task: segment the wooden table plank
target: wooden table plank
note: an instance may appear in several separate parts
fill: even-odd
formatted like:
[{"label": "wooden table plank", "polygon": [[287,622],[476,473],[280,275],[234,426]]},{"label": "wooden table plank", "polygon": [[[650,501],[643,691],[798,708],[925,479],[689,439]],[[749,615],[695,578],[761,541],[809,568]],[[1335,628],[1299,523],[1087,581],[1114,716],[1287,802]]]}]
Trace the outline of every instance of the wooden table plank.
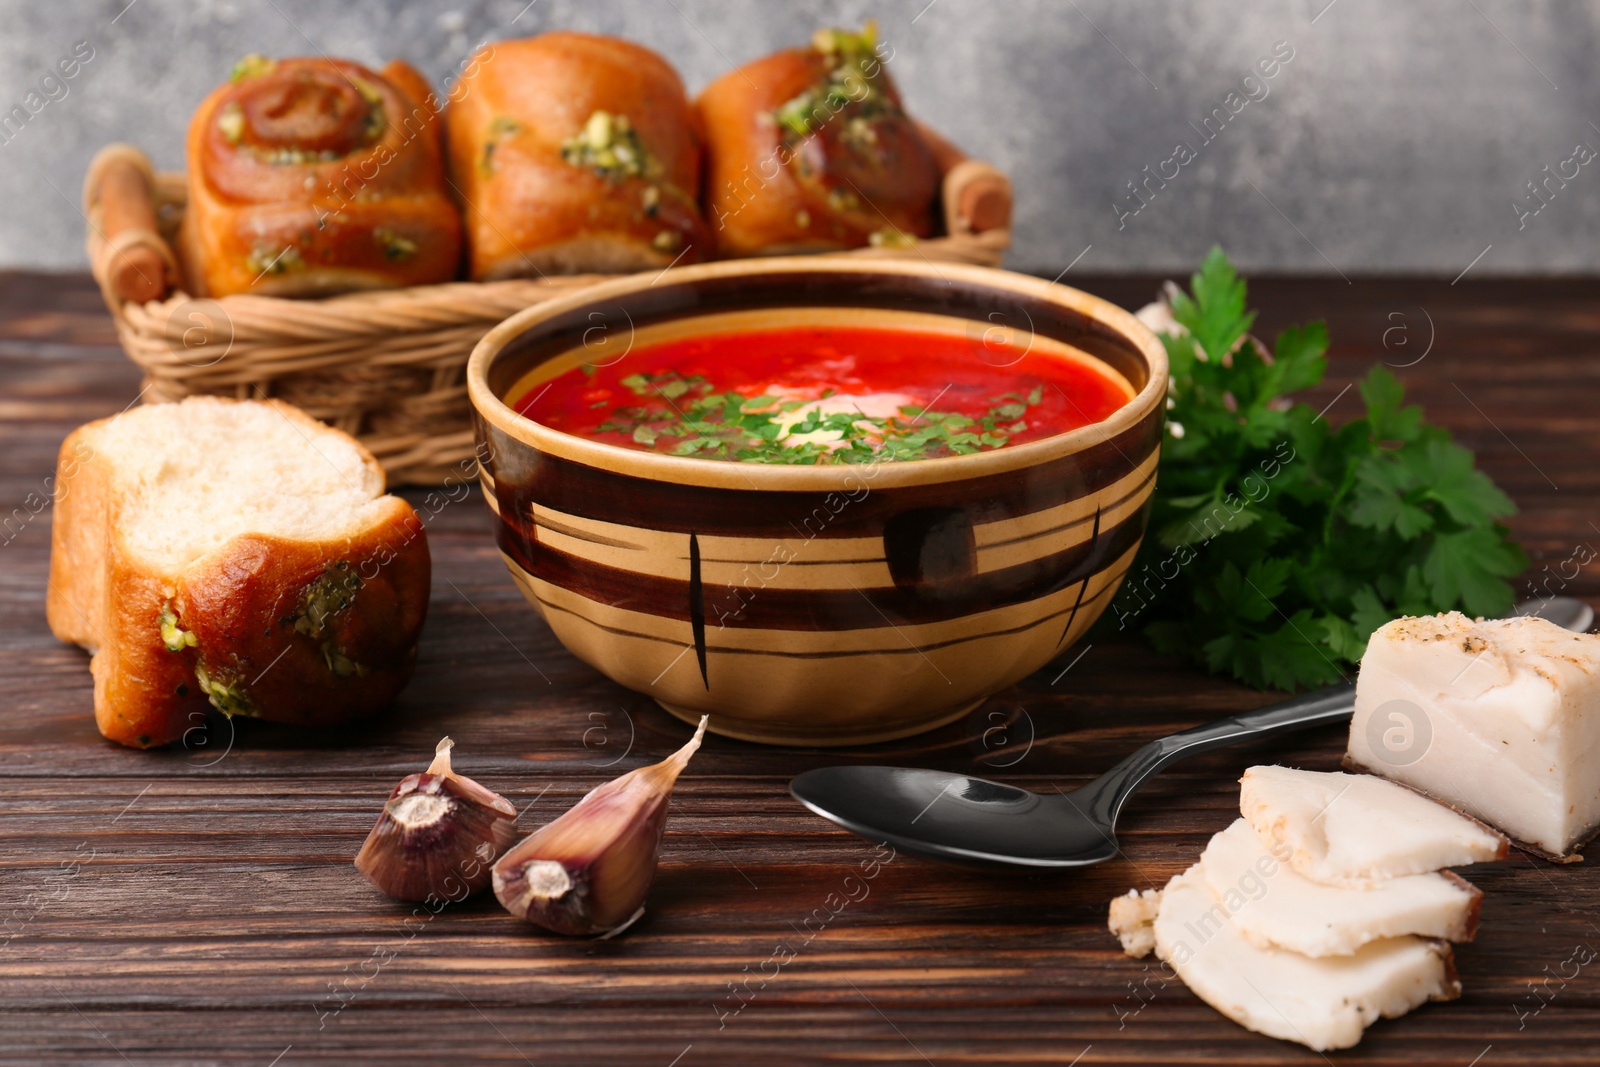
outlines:
[{"label": "wooden table plank", "polygon": [[[430,915],[380,899],[348,865],[390,785],[423,764],[441,732],[457,738],[458,766],[527,806],[530,827],[619,770],[661,757],[683,740],[683,725],[569,657],[514,589],[489,540],[487,514],[475,494],[428,517],[436,584],[416,678],[394,708],[371,723],[316,737],[262,723],[214,724],[171,751],[138,754],[101,742],[93,727],[86,656],[53,640],[42,619],[49,532],[48,486],[57,445],[75,424],[121,410],[139,391],[93,288],[84,277],[0,274],[0,551],[0,743],[8,771],[0,787],[0,1063],[291,1063],[446,1060],[543,1064],[866,1063],[1317,1063],[1315,1053],[1241,1031],[1164,977],[1158,964],[1124,958],[1103,926],[1109,897],[1178,873],[1236,812],[1238,771],[1263,760],[1331,770],[1342,745],[1338,729],[1201,756],[1156,780],[1126,815],[1125,859],[1069,875],[974,870],[897,857],[869,881],[867,897],[829,913],[872,848],[804,812],[786,796],[787,779],[806,768],[861,758],[980,772],[1040,789],[1083,781],[1146,739],[1268,699],[1156,657],[1134,643],[1099,642],[1063,676],[1071,654],[948,728],[903,742],[844,751],[778,750],[710,737],[680,786],[647,919],[615,942],[571,941],[533,933],[483,898]],[[1264,337],[1300,319],[1326,317],[1335,340],[1329,381],[1310,397],[1336,421],[1359,410],[1348,384],[1378,358],[1396,368],[1431,417],[1450,427],[1523,508],[1513,525],[1541,569],[1600,542],[1600,308],[1592,281],[1273,280],[1254,286]],[[1457,952],[1466,996],[1375,1027],[1344,1062],[1590,1063],[1600,1031],[1600,978],[1592,965],[1564,983],[1552,978],[1577,945],[1600,949],[1600,878],[1592,865],[1558,868],[1520,856],[1472,872],[1487,896],[1480,939]],[[1155,291],[1156,279],[1082,278],[1083,287],[1133,307]],[[1563,592],[1600,602],[1600,570],[1591,564]]]}]

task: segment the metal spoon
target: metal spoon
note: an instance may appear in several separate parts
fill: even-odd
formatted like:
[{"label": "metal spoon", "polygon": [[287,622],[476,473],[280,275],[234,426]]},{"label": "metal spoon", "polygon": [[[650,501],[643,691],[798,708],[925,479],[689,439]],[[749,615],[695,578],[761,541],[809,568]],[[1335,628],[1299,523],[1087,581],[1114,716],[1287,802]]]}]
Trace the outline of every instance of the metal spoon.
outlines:
[{"label": "metal spoon", "polygon": [[[1347,722],[1353,711],[1354,685],[1347,683],[1308,693],[1268,707],[1218,720],[1148,743],[1091,783],[1065,794],[1042,795],[1005,784],[949,772],[880,766],[838,766],[811,770],[792,780],[790,793],[810,810],[867,839],[892,844],[896,849],[937,859],[1054,868],[1084,866],[1108,860],[1118,852],[1114,824],[1125,803],[1143,783],[1171,762],[1212,749],[1295,730]],[[1589,630],[1595,611],[1573,598],[1556,597],[1546,601],[1519,603],[1515,615],[1538,615],[1575,633]]]}]

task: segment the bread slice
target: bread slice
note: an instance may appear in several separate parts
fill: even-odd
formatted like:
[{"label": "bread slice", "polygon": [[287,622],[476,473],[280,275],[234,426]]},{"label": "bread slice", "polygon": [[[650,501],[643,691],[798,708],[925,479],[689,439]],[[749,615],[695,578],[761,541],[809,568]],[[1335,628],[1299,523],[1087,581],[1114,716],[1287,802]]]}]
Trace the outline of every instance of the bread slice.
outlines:
[{"label": "bread slice", "polygon": [[431,565],[423,526],[409,503],[384,493],[383,469],[361,444],[287,404],[202,397],[136,408],[78,428],[63,443],[58,461],[47,613],[54,634],[90,650],[97,726],[105,737],[138,748],[170,743],[203,720],[208,704],[222,711],[291,723],[329,724],[371,713],[391,702],[410,676],[428,600]]}]

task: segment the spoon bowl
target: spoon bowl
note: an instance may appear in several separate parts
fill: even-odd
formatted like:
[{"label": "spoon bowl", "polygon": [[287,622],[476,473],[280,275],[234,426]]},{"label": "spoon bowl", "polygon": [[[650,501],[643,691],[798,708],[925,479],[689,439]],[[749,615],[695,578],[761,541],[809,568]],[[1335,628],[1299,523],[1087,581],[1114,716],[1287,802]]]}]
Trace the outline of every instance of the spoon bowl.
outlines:
[{"label": "spoon bowl", "polygon": [[1087,865],[1111,858],[1117,852],[1116,838],[1078,809],[1073,794],[1039,794],[993,781],[952,773],[880,766],[843,766],[817,769],[797,777],[791,793],[813,811],[862,836],[887,842],[900,851],[958,861],[1052,867]]}]

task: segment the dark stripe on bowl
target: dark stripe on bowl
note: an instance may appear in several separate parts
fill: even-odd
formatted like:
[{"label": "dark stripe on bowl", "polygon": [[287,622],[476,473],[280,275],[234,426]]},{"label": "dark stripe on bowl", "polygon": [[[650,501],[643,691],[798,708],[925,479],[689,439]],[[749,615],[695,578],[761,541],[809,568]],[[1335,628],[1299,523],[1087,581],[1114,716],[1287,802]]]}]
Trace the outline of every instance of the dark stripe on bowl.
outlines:
[{"label": "dark stripe on bowl", "polygon": [[[1084,582],[1080,587],[1077,599],[1062,629],[1061,635],[1057,643],[1058,647],[1064,643],[1083,603],[1088,582]],[[1102,509],[1097,508],[1093,518],[1093,525],[1089,544],[1093,545],[1099,541],[1101,532]]]},{"label": "dark stripe on bowl", "polygon": [[1138,543],[1146,520],[1149,500],[1136,512],[1116,525],[1101,530],[1095,539],[1028,562],[944,583],[887,587],[804,589],[714,584],[702,588],[699,598],[692,597],[691,583],[610,566],[513,535],[506,524],[498,526],[501,549],[529,574],[603,604],[694,624],[691,603],[703,604],[702,625],[731,628],[810,631],[872,628],[940,622],[1049,595],[1097,573]]},{"label": "dark stripe on bowl", "polygon": [[[708,654],[714,656],[726,655],[818,660],[865,656],[920,655],[952,646],[999,636],[1008,636],[1025,632],[1094,605],[1114,593],[1121,579],[1083,600],[1072,608],[1064,608],[1023,624],[979,632],[935,642],[889,648],[806,652],[745,648],[708,644]],[[626,637],[682,647],[684,643],[670,637],[607,625],[535,593],[534,597],[544,610],[570,615],[601,631]]]},{"label": "dark stripe on bowl", "polygon": [[689,546],[688,615],[699,668],[703,683],[708,691],[710,686],[707,670],[707,654],[705,624],[704,590],[702,582],[700,553],[697,535],[691,531]]},{"label": "dark stripe on bowl", "polygon": [[[1069,530],[1091,522],[1096,526],[1090,537],[1096,536],[1102,512],[1116,511],[1131,499],[1144,497],[1157,475],[1153,466],[1145,477],[1114,499],[1103,503],[1094,514],[1066,520],[1049,527],[986,543],[978,551],[988,552],[1027,542],[1059,537]],[[649,551],[644,545],[573,526],[551,518],[547,512],[534,521],[539,530],[546,530],[588,543],[639,552]],[[883,554],[869,554],[864,556],[816,559],[812,560],[793,558],[782,562],[784,567],[842,566],[885,562]],[[752,564],[749,558],[707,558],[702,553],[701,564]],[[487,473],[479,471],[486,497],[495,499],[493,480]],[[640,530],[645,528],[634,526],[628,528]]]},{"label": "dark stripe on bowl", "polygon": [[[870,479],[877,467],[851,468],[840,491],[781,491],[684,485],[614,472],[545,453],[511,440],[495,427],[484,425],[491,449],[488,460],[503,521],[524,524],[534,501],[547,508],[589,519],[685,534],[695,530],[715,530],[719,536],[775,538],[882,537],[886,524],[902,512],[956,504],[972,526],[1015,518],[1079,500],[1126,477],[1158,449],[1162,427],[1161,412],[1155,412],[1113,438],[1046,463],[953,483],[945,481],[876,489]],[[722,462],[710,460],[683,460],[687,463]]]},{"label": "dark stripe on bowl", "polygon": [[[539,521],[539,527],[586,542],[602,546],[642,552],[647,551],[646,546],[633,542],[606,536],[593,531],[569,526],[559,522],[546,518]],[[705,562],[725,562],[708,560]]]}]

